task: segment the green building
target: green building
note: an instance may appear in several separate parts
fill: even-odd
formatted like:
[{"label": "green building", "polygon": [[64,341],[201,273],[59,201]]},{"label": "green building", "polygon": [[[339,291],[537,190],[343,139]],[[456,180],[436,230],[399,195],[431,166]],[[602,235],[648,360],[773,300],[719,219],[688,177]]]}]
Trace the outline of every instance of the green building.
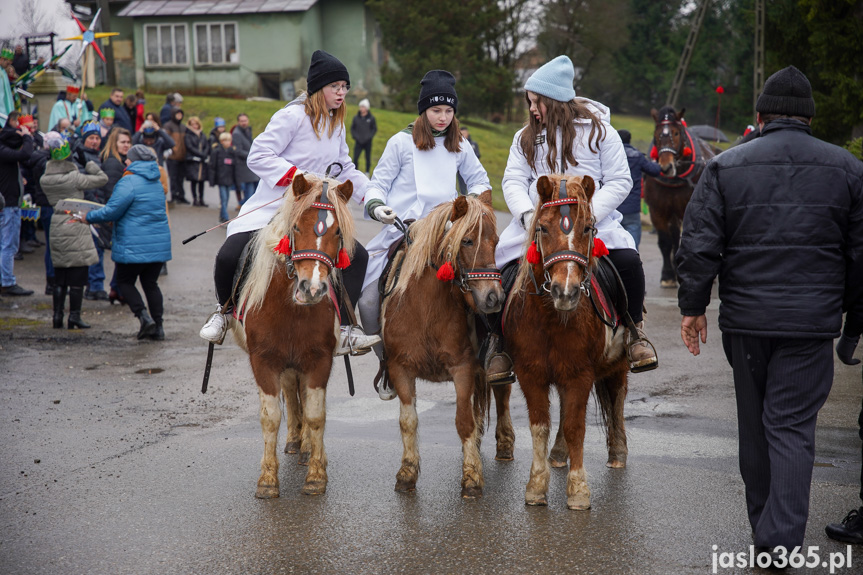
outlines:
[{"label": "green building", "polygon": [[[154,92],[178,91],[182,93],[250,97],[256,96],[288,100],[306,88],[305,77],[312,52],[320,48],[343,60],[351,75],[351,100],[384,93],[379,71],[385,59],[379,27],[363,0],[142,0],[122,1],[110,0],[110,31],[121,33],[109,43],[113,51],[117,83]],[[95,2],[74,2],[96,8]]]}]

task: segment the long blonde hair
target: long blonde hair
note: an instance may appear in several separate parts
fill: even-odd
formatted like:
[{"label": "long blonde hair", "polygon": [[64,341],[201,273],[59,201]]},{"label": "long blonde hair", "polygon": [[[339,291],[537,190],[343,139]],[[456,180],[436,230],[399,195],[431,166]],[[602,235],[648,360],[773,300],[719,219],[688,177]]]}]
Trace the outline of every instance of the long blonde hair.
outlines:
[{"label": "long blonde hair", "polygon": [[117,148],[117,142],[120,135],[124,135],[130,138],[131,142],[131,133],[127,129],[120,127],[114,127],[111,131],[105,146],[101,153],[101,161],[103,162],[107,160],[109,156],[113,157],[122,163],[123,160],[120,155]]},{"label": "long blonde hair", "polygon": [[307,94],[304,103],[305,111],[311,121],[313,129],[319,141],[323,130],[326,125],[328,132],[328,137],[331,139],[336,128],[344,130],[344,125],[346,114],[346,106],[344,100],[339,108],[331,111],[327,107],[324,95],[322,90],[320,90],[310,95]]}]

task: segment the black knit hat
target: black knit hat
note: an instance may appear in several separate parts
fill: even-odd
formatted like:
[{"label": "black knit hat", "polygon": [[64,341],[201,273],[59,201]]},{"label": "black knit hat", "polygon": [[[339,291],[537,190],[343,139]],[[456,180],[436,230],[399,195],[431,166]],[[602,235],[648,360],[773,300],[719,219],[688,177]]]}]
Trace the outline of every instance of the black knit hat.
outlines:
[{"label": "black knit hat", "polygon": [[441,105],[446,105],[451,106],[457,112],[458,98],[454,87],[456,82],[455,77],[449,72],[442,70],[432,70],[425,74],[421,82],[421,90],[418,104],[418,113],[421,114],[430,107]]},{"label": "black knit hat", "polygon": [[350,79],[347,69],[342,62],[330,54],[322,50],[318,50],[313,53],[307,77],[308,95],[313,94],[325,86],[333,82],[344,81],[350,85]]},{"label": "black knit hat", "polygon": [[627,144],[631,143],[631,132],[627,130],[623,129],[622,129],[617,130],[617,131],[621,139],[622,143]]},{"label": "black knit hat", "polygon": [[762,92],[759,96],[756,103],[756,112],[763,114],[774,114],[812,118],[815,114],[815,106],[810,82],[802,72],[792,65],[772,74],[766,81]]}]

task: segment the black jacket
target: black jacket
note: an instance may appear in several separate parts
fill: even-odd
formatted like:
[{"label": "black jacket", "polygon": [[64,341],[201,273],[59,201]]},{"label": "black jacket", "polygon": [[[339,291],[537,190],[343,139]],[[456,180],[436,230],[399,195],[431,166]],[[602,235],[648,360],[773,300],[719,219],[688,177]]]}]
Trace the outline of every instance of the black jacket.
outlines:
[{"label": "black jacket", "polygon": [[353,118],[350,131],[353,138],[358,144],[364,144],[371,142],[377,131],[376,121],[370,112],[364,117],[358,114]]},{"label": "black jacket", "polygon": [[723,332],[769,337],[826,339],[839,336],[843,304],[863,297],[863,164],[843,149],[814,138],[807,123],[784,118],[767,124],[759,138],[728,150],[709,162],[685,212],[680,248],[676,257],[680,286],[678,294],[679,306],[684,316],[702,315],[709,301],[714,276],[719,275],[719,325]]},{"label": "black jacket", "polygon": [[0,192],[3,196],[7,207],[14,207],[20,205],[21,183],[19,179],[19,162],[28,162],[33,151],[33,139],[30,135],[22,137],[14,128],[8,126],[0,130]]},{"label": "black jacket", "polygon": [[186,161],[185,159],[185,175],[186,179],[195,182],[205,181],[208,176],[207,160],[210,148],[206,135],[202,132],[198,134],[187,128],[185,135]]},{"label": "black jacket", "polygon": [[114,187],[118,183],[126,169],[125,156],[121,156],[119,160],[110,154],[101,164],[101,168],[108,177],[108,183],[99,190],[97,194],[98,198],[97,201],[106,205],[112,194]]},{"label": "black jacket", "polygon": [[99,109],[106,108],[112,108],[115,112],[115,116],[114,125],[125,128],[134,134],[134,127],[131,119],[126,109],[123,105],[115,105],[109,98],[99,106]]},{"label": "black jacket", "polygon": [[247,159],[253,141],[251,125],[244,129],[236,125],[232,131],[232,142],[237,151],[239,160],[237,171],[237,179],[239,183],[254,182],[258,182],[259,178],[247,165]]},{"label": "black jacket", "polygon": [[41,188],[40,179],[44,174],[47,162],[50,158],[50,152],[43,149],[36,149],[31,156],[28,162],[28,169],[29,175],[27,176],[28,182],[25,188],[25,192],[30,193],[33,201],[36,205],[43,207],[50,206],[50,203]]},{"label": "black jacket", "polygon": [[[154,150],[157,156],[158,163],[160,166],[164,164],[164,151],[168,149],[172,149],[176,144],[173,138],[165,132],[165,130],[160,129],[156,132],[155,139],[152,144],[149,144]],[[144,141],[143,133],[139,131],[132,136],[132,145],[143,144],[148,145]]]},{"label": "black jacket", "polygon": [[210,151],[208,165],[209,169],[208,178],[210,185],[217,186],[237,186],[237,179],[238,153],[236,149],[233,145],[227,148],[218,143],[212,145]]},{"label": "black jacket", "polygon": [[630,144],[624,144],[624,148],[627,158],[633,183],[633,187],[626,199],[620,205],[617,209],[621,214],[626,214],[639,212],[641,208],[642,172],[646,173],[653,176],[657,176],[661,173],[661,169],[658,163],[652,162],[640,151]]}]

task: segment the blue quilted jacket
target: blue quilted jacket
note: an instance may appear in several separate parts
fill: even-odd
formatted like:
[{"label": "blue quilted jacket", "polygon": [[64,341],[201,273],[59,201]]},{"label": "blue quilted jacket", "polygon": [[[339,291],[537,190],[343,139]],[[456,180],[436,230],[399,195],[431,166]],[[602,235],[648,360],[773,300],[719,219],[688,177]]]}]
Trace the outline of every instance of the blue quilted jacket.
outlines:
[{"label": "blue quilted jacket", "polygon": [[105,207],[88,213],[87,220],[92,223],[115,221],[113,236],[112,257],[113,262],[126,264],[139,263],[164,262],[171,259],[171,238],[166,209],[164,189],[161,187],[159,170],[156,162],[139,161],[129,165],[126,171],[131,173],[124,176],[118,181],[108,202]]}]

